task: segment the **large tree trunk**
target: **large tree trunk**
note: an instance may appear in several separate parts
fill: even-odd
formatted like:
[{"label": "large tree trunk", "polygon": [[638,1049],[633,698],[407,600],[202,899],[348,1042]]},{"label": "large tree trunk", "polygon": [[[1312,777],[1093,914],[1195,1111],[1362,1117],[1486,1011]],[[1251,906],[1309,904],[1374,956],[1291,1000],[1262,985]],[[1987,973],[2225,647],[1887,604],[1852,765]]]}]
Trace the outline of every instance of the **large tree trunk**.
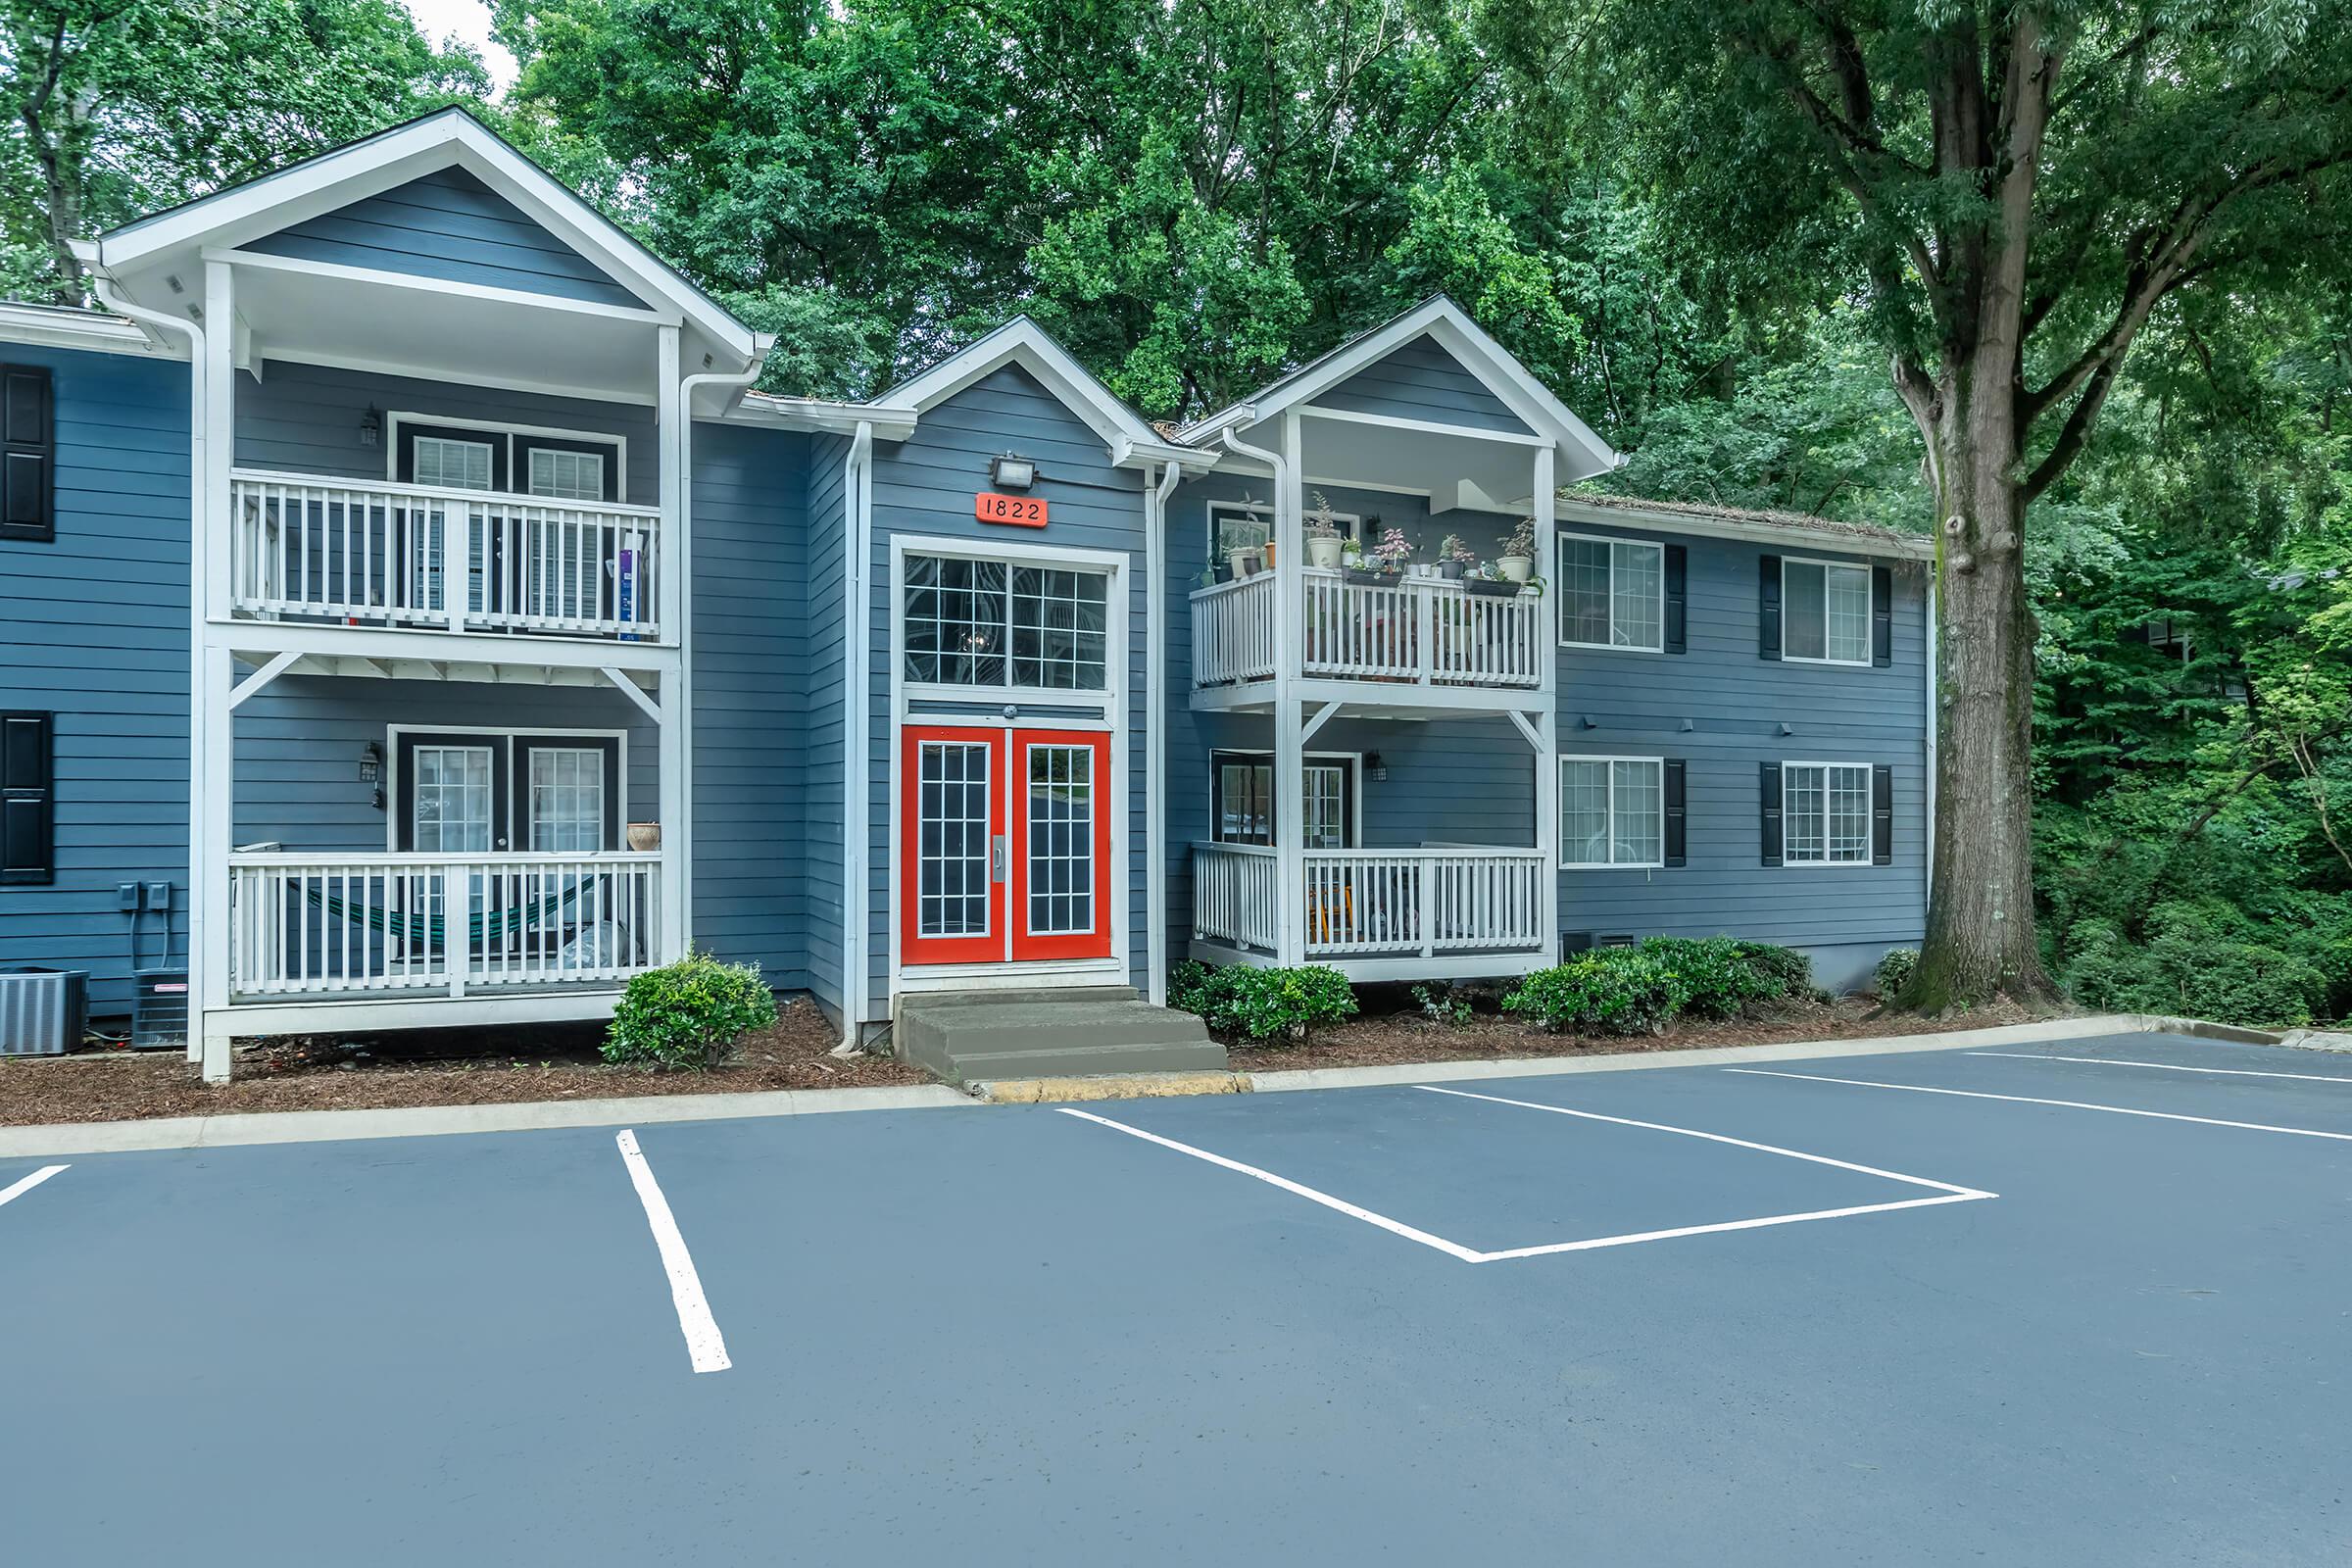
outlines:
[{"label": "large tree trunk", "polygon": [[1897,1004],[1929,1013],[1984,1003],[2000,994],[2035,1005],[2056,996],[2040,962],[2034,928],[2030,760],[2034,683],[2034,624],[2023,572],[2024,493],[2018,475],[2019,430],[2010,378],[1997,370],[1997,350],[1989,376],[1954,377],[1939,389],[1933,429],[1940,524],[1938,713],[1929,716],[1939,730],[1934,882],[1922,957]]}]

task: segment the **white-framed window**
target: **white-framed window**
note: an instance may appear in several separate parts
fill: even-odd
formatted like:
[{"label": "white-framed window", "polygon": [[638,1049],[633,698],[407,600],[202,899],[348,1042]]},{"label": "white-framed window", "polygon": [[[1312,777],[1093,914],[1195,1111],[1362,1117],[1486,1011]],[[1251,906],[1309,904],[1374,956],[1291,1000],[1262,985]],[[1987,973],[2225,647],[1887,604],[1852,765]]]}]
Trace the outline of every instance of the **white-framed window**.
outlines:
[{"label": "white-framed window", "polygon": [[1782,769],[1783,864],[1870,864],[1873,858],[1873,770],[1871,765],[1818,762],[1784,762]]},{"label": "white-framed window", "polygon": [[527,451],[526,492],[532,496],[597,502],[605,496],[606,455],[600,452],[585,452],[535,446]]},{"label": "white-framed window", "polygon": [[1662,867],[1665,862],[1665,763],[1662,758],[1565,757],[1560,760],[1561,862],[1567,868]]},{"label": "white-framed window", "polygon": [[493,486],[493,445],[489,442],[418,434],[414,441],[414,483],[447,489],[492,490]]},{"label": "white-framed window", "polygon": [[1665,547],[1660,544],[1562,533],[1558,541],[1560,640],[1563,645],[1652,652],[1662,651],[1664,635]]},{"label": "white-framed window", "polygon": [[[1275,513],[1271,504],[1210,501],[1207,508],[1210,562],[1221,564],[1236,550],[1261,549],[1270,540]],[[1334,511],[1332,516],[1343,538],[1361,539],[1361,514]]]},{"label": "white-framed window", "polygon": [[[1216,842],[1270,846],[1275,844],[1274,762],[1270,753],[1216,751],[1211,755],[1212,837]],[[1348,849],[1359,843],[1357,801],[1360,756],[1356,754],[1308,754],[1302,760],[1301,817],[1304,849]]]},{"label": "white-framed window", "polygon": [[568,502],[619,502],[625,489],[627,441],[623,436],[395,411],[388,416],[387,478],[428,487],[516,493]]},{"label": "white-framed window", "polygon": [[907,683],[1034,691],[1106,691],[1109,671],[1110,573],[1105,570],[910,553],[904,560],[902,599],[903,675]]},{"label": "white-framed window", "polygon": [[1865,665],[1872,662],[1873,577],[1870,566],[1817,561],[1787,559],[1782,562],[1782,657],[1788,661]]}]

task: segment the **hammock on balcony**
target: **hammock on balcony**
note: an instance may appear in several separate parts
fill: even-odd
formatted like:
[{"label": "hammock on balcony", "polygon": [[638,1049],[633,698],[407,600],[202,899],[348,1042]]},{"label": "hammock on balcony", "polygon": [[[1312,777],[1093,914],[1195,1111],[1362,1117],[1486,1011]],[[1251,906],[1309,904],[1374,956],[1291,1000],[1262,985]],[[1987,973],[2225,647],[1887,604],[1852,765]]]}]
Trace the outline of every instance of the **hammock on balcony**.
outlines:
[{"label": "hammock on balcony", "polygon": [[[560,892],[528,899],[520,906],[494,911],[477,911],[467,918],[466,933],[469,946],[498,941],[529,928],[569,923],[569,914],[588,882],[602,877],[577,880]],[[366,903],[358,905],[306,885],[306,902],[332,916],[406,941],[421,939],[428,946],[446,941],[444,916],[393,910]]]}]

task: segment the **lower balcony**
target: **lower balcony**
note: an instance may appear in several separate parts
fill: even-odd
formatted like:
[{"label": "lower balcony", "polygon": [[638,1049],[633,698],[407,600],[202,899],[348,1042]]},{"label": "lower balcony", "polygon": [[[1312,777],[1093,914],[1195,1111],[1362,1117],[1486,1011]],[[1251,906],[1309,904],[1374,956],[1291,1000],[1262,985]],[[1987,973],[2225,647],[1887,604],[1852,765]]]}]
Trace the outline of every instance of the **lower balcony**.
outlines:
[{"label": "lower balcony", "polygon": [[[630,976],[665,960],[661,948],[661,854],[655,853],[436,855],[388,853],[324,855],[239,851],[229,857],[229,1003],[231,1009],[340,1001],[411,1002],[437,999],[467,1002],[467,1023],[501,1014],[478,1004],[499,999],[546,999],[502,1009],[510,1017],[592,1016]],[[597,1004],[573,1010],[566,996]]]},{"label": "lower balcony", "polygon": [[1553,873],[1542,850],[1449,845],[1397,849],[1308,850],[1301,853],[1301,878],[1287,902],[1279,851],[1256,845],[1197,843],[1193,847],[1193,954],[1204,959],[1264,965],[1280,963],[1286,914],[1303,905],[1303,962],[1329,963],[1357,980],[1469,978],[1529,972],[1549,962],[1556,939],[1544,928],[1544,878]]}]

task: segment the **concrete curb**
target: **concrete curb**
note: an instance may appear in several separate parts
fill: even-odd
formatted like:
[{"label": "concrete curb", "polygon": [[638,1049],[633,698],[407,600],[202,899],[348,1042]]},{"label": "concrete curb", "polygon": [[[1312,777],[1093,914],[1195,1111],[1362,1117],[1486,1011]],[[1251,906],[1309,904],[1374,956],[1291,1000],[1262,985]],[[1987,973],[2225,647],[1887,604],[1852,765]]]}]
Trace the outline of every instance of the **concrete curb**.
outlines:
[{"label": "concrete curb", "polygon": [[[2158,1032],[2188,1033],[2184,1020],[2152,1018],[2134,1014],[2111,1014],[1928,1034],[1567,1056],[1257,1072],[1250,1075],[1255,1093],[1523,1077],[1776,1060],[1812,1059],[1940,1051],[2082,1038],[2097,1035]],[[2236,1035],[2270,1043],[2278,1037],[2237,1030]]]},{"label": "concrete curb", "polygon": [[969,1107],[977,1102],[943,1085],[921,1085],[701,1095],[686,1095],[351,1110],[268,1112],[0,1128],[0,1157],[74,1154],[649,1124],[874,1110]]},{"label": "concrete curb", "polygon": [[1251,1089],[1251,1076],[1234,1071],[1200,1071],[1152,1073],[1112,1074],[1089,1077],[1054,1077],[977,1082],[968,1086],[974,1098],[992,1104],[1084,1102],[1244,1093]]}]

